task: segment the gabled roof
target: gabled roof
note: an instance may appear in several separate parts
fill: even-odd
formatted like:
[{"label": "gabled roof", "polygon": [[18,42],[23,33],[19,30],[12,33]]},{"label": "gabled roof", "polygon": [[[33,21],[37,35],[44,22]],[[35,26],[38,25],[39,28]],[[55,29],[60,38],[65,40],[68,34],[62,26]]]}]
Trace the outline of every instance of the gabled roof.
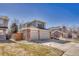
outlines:
[{"label": "gabled roof", "polygon": [[65,34],[67,34],[67,32],[59,31],[60,30],[55,30],[53,31],[52,32],[52,33],[59,32]]}]

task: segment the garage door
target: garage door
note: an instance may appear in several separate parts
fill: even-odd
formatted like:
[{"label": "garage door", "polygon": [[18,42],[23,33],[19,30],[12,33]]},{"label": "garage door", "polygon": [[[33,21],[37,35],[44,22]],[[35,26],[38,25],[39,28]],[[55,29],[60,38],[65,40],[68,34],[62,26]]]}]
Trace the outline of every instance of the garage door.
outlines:
[{"label": "garage door", "polygon": [[32,30],[31,33],[31,39],[34,40],[38,40],[38,31],[36,30]]}]

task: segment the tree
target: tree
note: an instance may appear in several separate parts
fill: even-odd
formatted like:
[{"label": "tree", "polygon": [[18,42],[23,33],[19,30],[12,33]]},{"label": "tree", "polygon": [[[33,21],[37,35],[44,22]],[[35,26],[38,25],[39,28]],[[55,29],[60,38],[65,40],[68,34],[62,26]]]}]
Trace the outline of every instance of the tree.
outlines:
[{"label": "tree", "polygon": [[16,19],[14,23],[12,23],[10,30],[11,28],[11,33],[15,33],[18,32],[18,26],[16,22]]}]

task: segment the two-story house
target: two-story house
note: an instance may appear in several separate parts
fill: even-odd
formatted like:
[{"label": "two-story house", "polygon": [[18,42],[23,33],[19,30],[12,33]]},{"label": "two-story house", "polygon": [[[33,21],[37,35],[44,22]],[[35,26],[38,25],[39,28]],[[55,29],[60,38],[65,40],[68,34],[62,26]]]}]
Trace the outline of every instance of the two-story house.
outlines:
[{"label": "two-story house", "polygon": [[45,22],[38,20],[33,20],[33,21],[26,23],[22,25],[20,25],[20,32],[24,33],[23,34],[24,39],[27,40],[37,40],[46,39],[50,39],[50,35],[49,32],[45,27]]}]

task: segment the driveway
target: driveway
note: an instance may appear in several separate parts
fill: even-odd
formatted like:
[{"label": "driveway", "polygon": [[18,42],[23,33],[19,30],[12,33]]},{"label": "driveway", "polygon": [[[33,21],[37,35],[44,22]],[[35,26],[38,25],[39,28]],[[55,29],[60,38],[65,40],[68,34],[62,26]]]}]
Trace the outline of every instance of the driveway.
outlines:
[{"label": "driveway", "polygon": [[71,48],[64,53],[63,56],[79,56],[79,47],[75,46]]},{"label": "driveway", "polygon": [[51,46],[62,50],[65,51],[66,51],[73,46],[75,45],[73,44],[71,44],[70,41],[58,40],[52,39],[54,40],[50,40],[47,42],[40,43],[40,44],[45,45]]},{"label": "driveway", "polygon": [[54,40],[50,42],[41,43],[44,45],[46,45],[51,46],[62,50],[66,53],[64,53],[63,56],[79,56],[79,43],[70,42],[58,40]]}]

